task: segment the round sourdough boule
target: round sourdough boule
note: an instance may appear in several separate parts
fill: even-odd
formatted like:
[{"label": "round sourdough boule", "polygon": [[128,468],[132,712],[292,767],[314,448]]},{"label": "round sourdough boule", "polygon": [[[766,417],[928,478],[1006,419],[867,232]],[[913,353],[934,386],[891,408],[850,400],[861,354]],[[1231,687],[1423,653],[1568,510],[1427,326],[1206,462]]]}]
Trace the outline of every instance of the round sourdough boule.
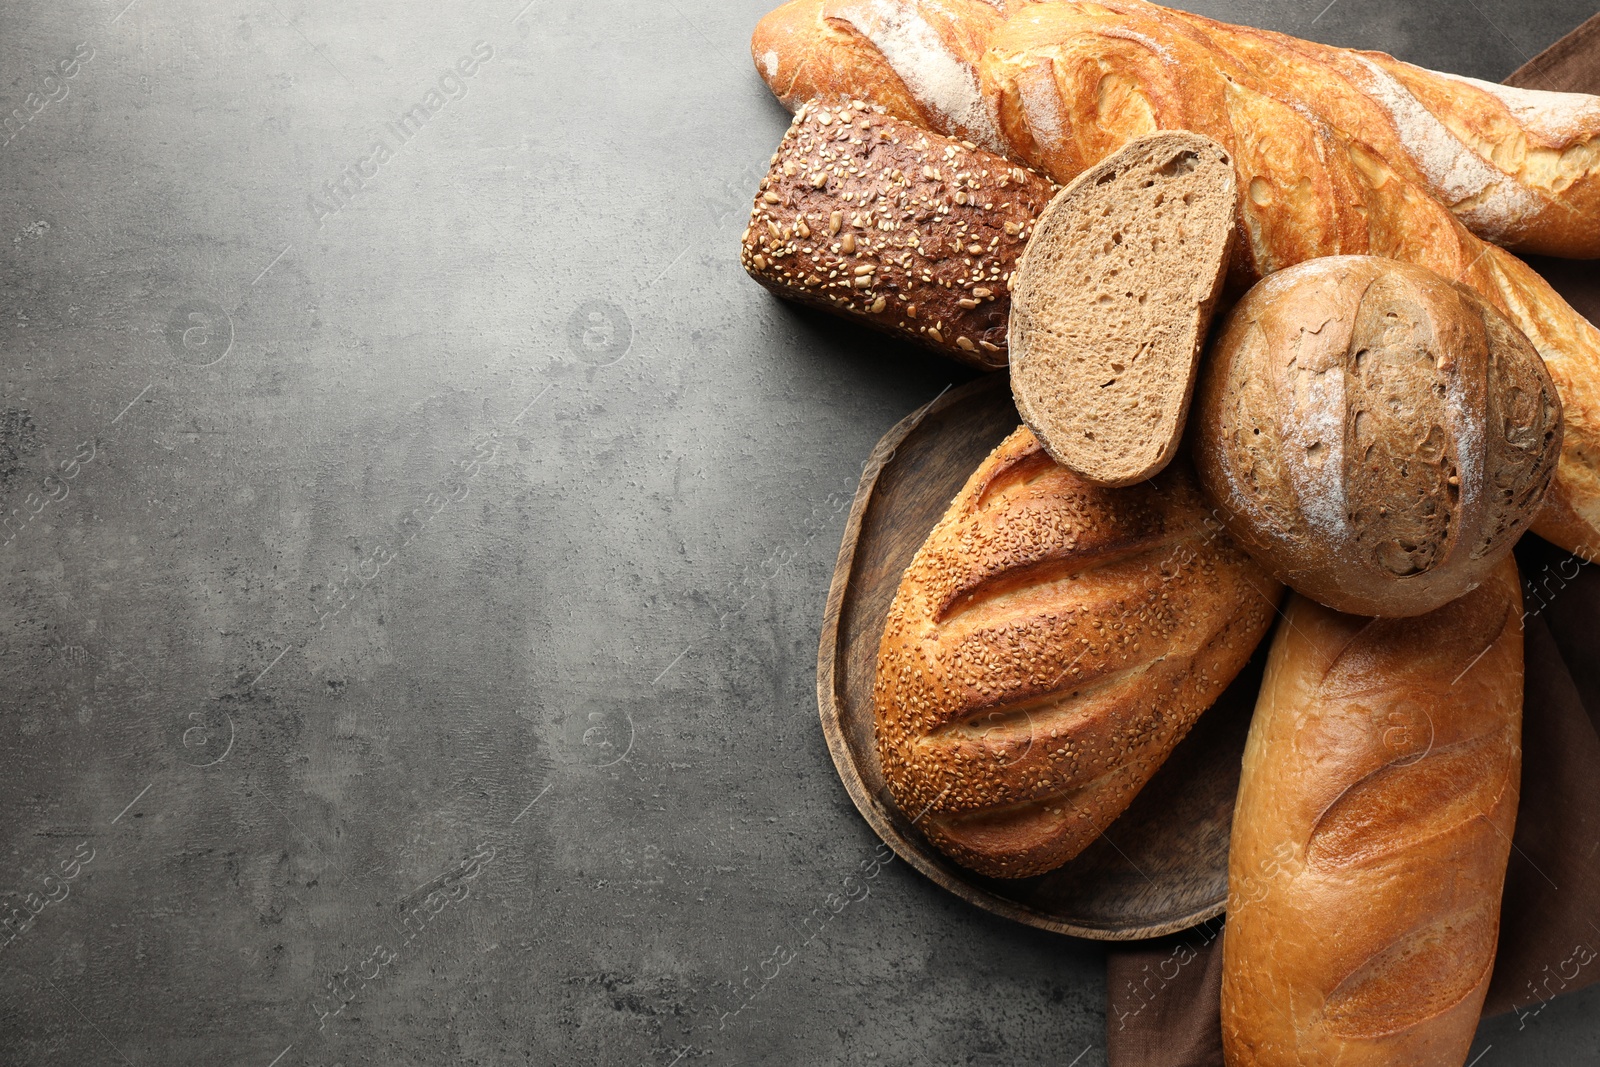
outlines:
[{"label": "round sourdough boule", "polygon": [[1231,313],[1202,370],[1192,444],[1200,481],[1230,533],[1283,583],[1338,611],[1371,616],[1412,617],[1438,608],[1476,586],[1510,550],[1536,514],[1561,454],[1561,403],[1541,358],[1521,333],[1473,291],[1422,268],[1373,257],[1340,256],[1309,261],[1272,275],[1252,289]]}]

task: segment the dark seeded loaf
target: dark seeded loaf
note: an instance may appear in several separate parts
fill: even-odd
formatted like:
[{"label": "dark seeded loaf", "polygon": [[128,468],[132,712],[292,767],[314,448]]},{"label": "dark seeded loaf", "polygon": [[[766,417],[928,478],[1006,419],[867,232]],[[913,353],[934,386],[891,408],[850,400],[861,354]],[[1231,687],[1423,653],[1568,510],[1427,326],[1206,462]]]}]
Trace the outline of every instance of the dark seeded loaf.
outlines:
[{"label": "dark seeded loaf", "polygon": [[1229,154],[1218,144],[1198,134],[1171,130],[1138,140],[1085,172],[1057,195],[1042,214],[1014,277],[1010,348],[1013,393],[1020,414],[1055,460],[1097,485],[1124,486],[1150,478],[1171,460],[1181,438],[1202,347],[1226,273],[1236,225],[1237,184]]},{"label": "dark seeded loaf", "polygon": [[861,103],[808,104],[797,113],[762,182],[742,244],[741,263],[754,278],[777,295],[851,318],[987,370],[1005,366],[1010,277],[1038,215],[1055,191],[1052,183],[995,155],[918,128]]}]

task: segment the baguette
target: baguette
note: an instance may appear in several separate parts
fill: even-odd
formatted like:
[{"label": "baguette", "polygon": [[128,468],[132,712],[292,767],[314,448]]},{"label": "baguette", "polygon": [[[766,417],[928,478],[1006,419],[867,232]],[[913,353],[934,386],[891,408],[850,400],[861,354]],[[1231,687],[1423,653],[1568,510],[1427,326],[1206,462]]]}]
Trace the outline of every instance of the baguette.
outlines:
[{"label": "baguette", "polygon": [[1002,154],[1006,147],[977,82],[976,69],[990,34],[1003,23],[1009,0],[923,0],[915,5],[881,0],[794,0],[775,9],[759,21],[750,46],[759,72],[774,93],[792,112],[808,100],[864,99],[913,124]]},{"label": "baguette", "polygon": [[[1187,129],[1210,136],[1231,152],[1238,170],[1245,241],[1238,265],[1254,278],[1312,258],[1342,254],[1375,255],[1413,263],[1470,286],[1510,319],[1532,341],[1557,384],[1567,417],[1562,459],[1534,532],[1588,559],[1600,554],[1600,333],[1521,260],[1469,232],[1468,225],[1521,248],[1572,256],[1600,256],[1600,100],[1578,94],[1522,95],[1420,70],[1374,54],[1350,53],[1181,14],[1138,0],[1012,4],[975,13],[953,0],[792,0],[764,18],[753,39],[770,86],[792,107],[816,93],[844,92],[936,129],[957,128],[1063,183],[1134,138],[1158,129]],[[1380,85],[1379,74],[1401,87],[1372,95],[1359,82]],[[1463,174],[1476,174],[1475,184],[1451,185]]]},{"label": "baguette", "polygon": [[1404,620],[1376,620],[1341,614],[1294,595],[1271,652],[1245,755],[1230,844],[1228,926],[1223,948],[1222,1025],[1228,1067],[1461,1067],[1467,1057],[1489,982],[1498,935],[1500,902],[1518,804],[1523,666],[1519,575],[1509,556],[1479,588],[1431,614]]},{"label": "baguette", "polygon": [[1041,874],[1076,856],[1124,810],[1194,723],[1246,663],[1270,624],[1281,589],[1209,519],[1188,466],[1179,460],[1145,485],[1123,489],[1096,488],[1054,463],[1024,426],[1001,444],[974,473],[909,565],[888,615],[879,650],[874,690],[878,753],[891,794],[937,847],[970,869],[998,878]]},{"label": "baguette", "polygon": [[742,243],[741,262],[753,278],[778,296],[845,316],[986,370],[1006,366],[1011,275],[1037,216],[1056,190],[1049,180],[972,145],[933,134],[858,101],[835,106],[807,105],[798,111],[761,184]]},{"label": "baguette", "polygon": [[[1381,53],[1338,48],[1250,27],[1232,25],[1140,0],[1032,3],[1020,0],[791,0],[761,19],[751,41],[758,68],[779,99],[792,108],[809,99],[845,96],[875,100],[904,119],[1015,157],[1037,151],[1039,167],[1062,184],[1127,140],[1123,127],[1208,129],[1165,122],[1172,109],[1185,110],[1193,122],[1229,123],[1231,105],[1261,92],[1309,116],[1343,139],[1360,143],[1406,180],[1451,209],[1480,237],[1519,251],[1577,258],[1600,258],[1600,97],[1513,88],[1416,67]],[[1219,73],[1233,78],[1241,97],[1215,82]],[[1087,117],[1081,111],[1085,94],[1094,99]]]}]

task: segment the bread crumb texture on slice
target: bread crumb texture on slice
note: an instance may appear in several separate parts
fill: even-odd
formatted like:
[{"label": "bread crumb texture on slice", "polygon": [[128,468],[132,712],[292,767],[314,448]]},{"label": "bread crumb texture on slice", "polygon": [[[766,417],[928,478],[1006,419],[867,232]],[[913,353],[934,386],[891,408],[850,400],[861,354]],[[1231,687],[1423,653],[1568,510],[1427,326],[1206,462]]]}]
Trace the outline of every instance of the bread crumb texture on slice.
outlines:
[{"label": "bread crumb texture on slice", "polygon": [[1182,434],[1199,356],[1226,271],[1235,231],[1237,187],[1230,156],[1218,143],[1198,134],[1169,130],[1134,142],[1089,170],[1055,196],[1038,221],[1015,276],[1009,335],[1012,389],[1019,412],[1053,459],[1092,482],[1108,486],[1128,485],[1151,477],[1171,460]]}]

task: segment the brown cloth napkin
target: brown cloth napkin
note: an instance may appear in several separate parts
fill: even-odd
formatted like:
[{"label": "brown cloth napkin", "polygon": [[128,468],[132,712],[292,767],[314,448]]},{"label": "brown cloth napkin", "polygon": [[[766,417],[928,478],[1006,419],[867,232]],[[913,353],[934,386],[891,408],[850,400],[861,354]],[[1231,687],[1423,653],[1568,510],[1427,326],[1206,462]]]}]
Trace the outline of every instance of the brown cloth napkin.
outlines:
[{"label": "brown cloth napkin", "polygon": [[[1484,1014],[1516,1011],[1520,1018],[1531,1019],[1552,997],[1600,981],[1600,790],[1593,784],[1600,775],[1600,567],[1586,564],[1530,535],[1516,549],[1524,581],[1526,662],[1522,794],[1503,902],[1500,944]],[[1223,923],[1221,919],[1170,938],[1114,947],[1107,953],[1109,1067],[1223,1067],[1219,1012]],[[1525,88],[1600,93],[1600,16],[1596,16],[1514,73],[1506,83]],[[1600,267],[1595,262],[1531,261],[1580,312],[1600,323]]]}]

